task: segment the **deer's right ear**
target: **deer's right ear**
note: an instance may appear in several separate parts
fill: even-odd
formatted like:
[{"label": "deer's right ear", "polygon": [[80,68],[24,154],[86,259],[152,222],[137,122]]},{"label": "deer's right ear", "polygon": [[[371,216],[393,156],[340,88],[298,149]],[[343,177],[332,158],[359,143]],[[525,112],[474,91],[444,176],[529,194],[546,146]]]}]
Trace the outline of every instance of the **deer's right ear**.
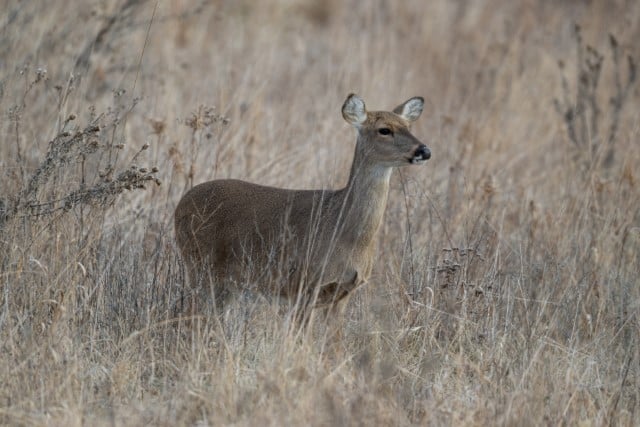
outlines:
[{"label": "deer's right ear", "polygon": [[367,117],[367,114],[365,104],[363,100],[355,94],[353,93],[348,96],[343,105],[342,110],[342,114],[345,120],[352,125],[356,127],[360,127],[363,124]]},{"label": "deer's right ear", "polygon": [[394,113],[399,115],[406,120],[410,122],[415,121],[421,114],[423,110],[424,106],[424,98],[418,96],[411,98],[404,103],[396,107],[393,111]]}]

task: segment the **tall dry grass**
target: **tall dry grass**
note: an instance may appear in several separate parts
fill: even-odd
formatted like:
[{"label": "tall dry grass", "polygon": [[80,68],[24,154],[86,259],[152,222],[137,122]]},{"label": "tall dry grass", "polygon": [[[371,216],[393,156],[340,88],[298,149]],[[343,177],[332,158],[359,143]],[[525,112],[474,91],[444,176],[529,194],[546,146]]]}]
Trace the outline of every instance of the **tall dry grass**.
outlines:
[{"label": "tall dry grass", "polygon": [[[640,293],[639,87],[629,57],[640,59],[640,3],[626,1],[511,2],[502,0],[480,2],[230,1],[201,2],[175,1],[40,2],[8,0],[0,13],[0,349],[0,425],[219,425],[441,425],[637,425],[640,383],[639,321]],[[415,94],[427,97],[427,111],[412,131],[432,148],[433,158],[424,168],[407,168],[395,174],[372,283],[352,296],[342,323],[343,338],[331,352],[322,328],[301,337],[280,306],[257,295],[242,295],[225,316],[224,330],[210,314],[186,322],[177,315],[186,293],[184,274],[173,240],[172,211],[181,194],[194,183],[226,176],[293,188],[338,187],[346,180],[355,138],[340,116],[339,106],[350,91],[361,94],[372,108],[387,109]]]}]

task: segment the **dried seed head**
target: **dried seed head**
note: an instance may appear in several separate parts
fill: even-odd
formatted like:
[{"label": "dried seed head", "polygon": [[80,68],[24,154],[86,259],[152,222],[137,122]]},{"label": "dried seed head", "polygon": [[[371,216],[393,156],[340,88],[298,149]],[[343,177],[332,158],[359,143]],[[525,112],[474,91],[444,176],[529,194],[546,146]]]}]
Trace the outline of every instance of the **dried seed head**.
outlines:
[{"label": "dried seed head", "polygon": [[38,82],[46,78],[47,74],[47,72],[46,68],[40,67],[39,66],[36,70],[36,82]]},{"label": "dried seed head", "polygon": [[149,148],[149,144],[147,143],[146,143],[142,146],[141,150],[147,150]]},{"label": "dried seed head", "polygon": [[160,135],[164,132],[166,125],[164,121],[160,120],[149,119],[149,121],[153,129],[153,133],[156,135]]}]

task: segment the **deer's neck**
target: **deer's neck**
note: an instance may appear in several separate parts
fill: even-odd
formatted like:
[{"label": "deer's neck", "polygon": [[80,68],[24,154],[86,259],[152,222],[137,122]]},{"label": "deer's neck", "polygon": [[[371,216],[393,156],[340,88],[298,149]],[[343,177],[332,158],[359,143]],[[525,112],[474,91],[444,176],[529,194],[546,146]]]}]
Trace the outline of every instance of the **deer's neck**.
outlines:
[{"label": "deer's neck", "polygon": [[388,196],[391,168],[387,166],[376,165],[368,162],[366,157],[357,151],[355,156],[347,186],[340,191],[340,203],[342,236],[355,245],[366,247],[372,244],[382,223]]}]

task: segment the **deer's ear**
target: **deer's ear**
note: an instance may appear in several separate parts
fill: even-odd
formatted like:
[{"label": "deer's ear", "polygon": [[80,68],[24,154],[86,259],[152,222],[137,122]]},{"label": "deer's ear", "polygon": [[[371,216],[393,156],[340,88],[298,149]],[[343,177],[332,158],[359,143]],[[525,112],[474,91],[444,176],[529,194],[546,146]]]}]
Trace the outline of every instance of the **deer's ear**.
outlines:
[{"label": "deer's ear", "polygon": [[366,107],[364,101],[358,96],[352,93],[347,98],[344,103],[342,107],[342,114],[345,120],[352,125],[356,127],[360,127],[363,124],[367,117]]},{"label": "deer's ear", "polygon": [[393,112],[406,120],[410,122],[415,121],[421,114],[423,110],[424,106],[424,99],[421,97],[413,97],[408,100],[394,109]]}]

